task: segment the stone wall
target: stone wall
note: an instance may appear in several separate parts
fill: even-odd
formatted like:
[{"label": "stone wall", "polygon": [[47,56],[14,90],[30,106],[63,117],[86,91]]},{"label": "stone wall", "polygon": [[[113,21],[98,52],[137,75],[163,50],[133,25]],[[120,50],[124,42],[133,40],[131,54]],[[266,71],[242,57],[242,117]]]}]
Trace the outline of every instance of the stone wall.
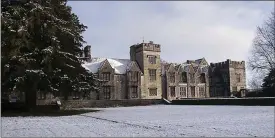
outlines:
[{"label": "stone wall", "polygon": [[65,108],[102,108],[109,107],[126,106],[142,106],[147,105],[160,104],[164,104],[163,101],[164,100],[152,99],[134,99],[128,100],[124,99],[126,100],[74,100],[62,101],[62,107]]},{"label": "stone wall", "polygon": [[256,98],[213,98],[195,99],[191,99],[177,100],[173,100],[172,103],[174,105],[244,105],[257,106],[261,105],[262,106],[275,106],[275,98],[273,97],[258,97]]}]

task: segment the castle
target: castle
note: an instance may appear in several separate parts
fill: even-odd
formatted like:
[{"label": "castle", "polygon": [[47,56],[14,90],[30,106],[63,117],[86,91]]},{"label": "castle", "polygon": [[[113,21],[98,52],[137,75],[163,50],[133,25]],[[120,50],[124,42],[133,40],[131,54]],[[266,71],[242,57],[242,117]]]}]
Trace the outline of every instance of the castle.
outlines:
[{"label": "castle", "polygon": [[97,93],[92,93],[91,98],[95,100],[110,99],[110,100],[129,99],[158,99],[165,98],[169,100],[188,98],[226,97],[232,96],[234,93],[238,93],[242,89],[246,89],[245,64],[244,60],[240,62],[228,60],[224,62],[218,63],[210,63],[210,66],[205,58],[194,60],[188,60],[183,63],[168,63],[160,58],[161,48],[160,44],[156,44],[151,41],[148,43],[143,43],[132,45],[130,48],[130,59],[100,58],[91,57],[90,53],[91,45],[84,48],[83,53],[80,58],[85,61],[82,66],[95,75],[101,80],[99,86],[101,90]]}]

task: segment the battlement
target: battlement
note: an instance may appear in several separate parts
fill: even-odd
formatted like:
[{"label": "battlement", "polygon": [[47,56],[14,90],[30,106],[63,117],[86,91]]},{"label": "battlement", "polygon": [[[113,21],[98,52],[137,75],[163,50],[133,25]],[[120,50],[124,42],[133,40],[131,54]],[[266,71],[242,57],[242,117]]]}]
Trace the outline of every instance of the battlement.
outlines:
[{"label": "battlement", "polygon": [[229,59],[226,60],[226,61],[215,63],[210,63],[211,68],[212,67],[225,68],[231,67],[236,68],[245,68],[245,61],[232,61]]},{"label": "battlement", "polygon": [[245,61],[231,61],[230,63],[230,67],[237,68],[245,68]]},{"label": "battlement", "polygon": [[137,52],[142,51],[148,51],[161,52],[160,45],[161,44],[154,44],[153,41],[149,41],[149,43],[143,43],[145,42],[137,44],[131,46],[131,50],[133,47],[135,48]]},{"label": "battlement", "polygon": [[210,66],[213,67],[224,68],[228,68],[230,63],[230,60],[225,61],[216,63],[210,63]]}]

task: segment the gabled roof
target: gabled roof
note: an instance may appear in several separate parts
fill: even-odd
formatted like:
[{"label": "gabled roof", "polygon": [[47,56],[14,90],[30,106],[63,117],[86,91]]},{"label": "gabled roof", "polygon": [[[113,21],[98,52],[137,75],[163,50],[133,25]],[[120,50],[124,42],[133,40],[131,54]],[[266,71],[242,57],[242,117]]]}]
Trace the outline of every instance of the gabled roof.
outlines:
[{"label": "gabled roof", "polygon": [[107,58],[92,58],[90,62],[85,62],[87,63],[82,64],[83,67],[93,73],[97,73],[100,67],[101,67],[105,60],[107,60],[111,66],[115,71],[116,74],[125,74],[131,65],[132,62],[136,62],[134,61],[129,60],[131,59],[123,59]]},{"label": "gabled roof", "polygon": [[189,72],[192,70],[194,70],[194,72],[198,72],[198,71],[203,73],[207,73],[208,71],[208,67],[210,66],[206,65],[205,65],[200,64],[204,61],[206,61],[205,58],[199,58],[201,59],[193,60],[187,60],[186,62],[178,64],[176,63],[171,63],[167,62],[162,59],[161,58],[162,74],[165,74],[165,70],[166,72],[172,64],[178,72],[179,71],[181,67],[182,71]]},{"label": "gabled roof", "polygon": [[196,65],[197,64],[200,64],[203,60],[203,58],[195,60]]}]

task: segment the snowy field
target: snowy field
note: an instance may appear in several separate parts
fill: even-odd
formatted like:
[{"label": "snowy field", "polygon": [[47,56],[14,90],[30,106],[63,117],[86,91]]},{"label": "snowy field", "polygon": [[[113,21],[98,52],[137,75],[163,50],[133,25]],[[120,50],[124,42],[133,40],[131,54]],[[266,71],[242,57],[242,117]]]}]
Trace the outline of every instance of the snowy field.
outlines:
[{"label": "snowy field", "polygon": [[175,105],[155,105],[153,106],[121,107],[117,108],[105,108],[98,112],[88,113],[80,115],[57,117],[2,117],[2,128],[1,132],[3,137],[90,137],[125,136],[129,137],[142,136],[155,137],[159,136],[180,137],[224,137],[228,136],[233,137],[274,137],[274,107],[270,106],[197,106]]}]

